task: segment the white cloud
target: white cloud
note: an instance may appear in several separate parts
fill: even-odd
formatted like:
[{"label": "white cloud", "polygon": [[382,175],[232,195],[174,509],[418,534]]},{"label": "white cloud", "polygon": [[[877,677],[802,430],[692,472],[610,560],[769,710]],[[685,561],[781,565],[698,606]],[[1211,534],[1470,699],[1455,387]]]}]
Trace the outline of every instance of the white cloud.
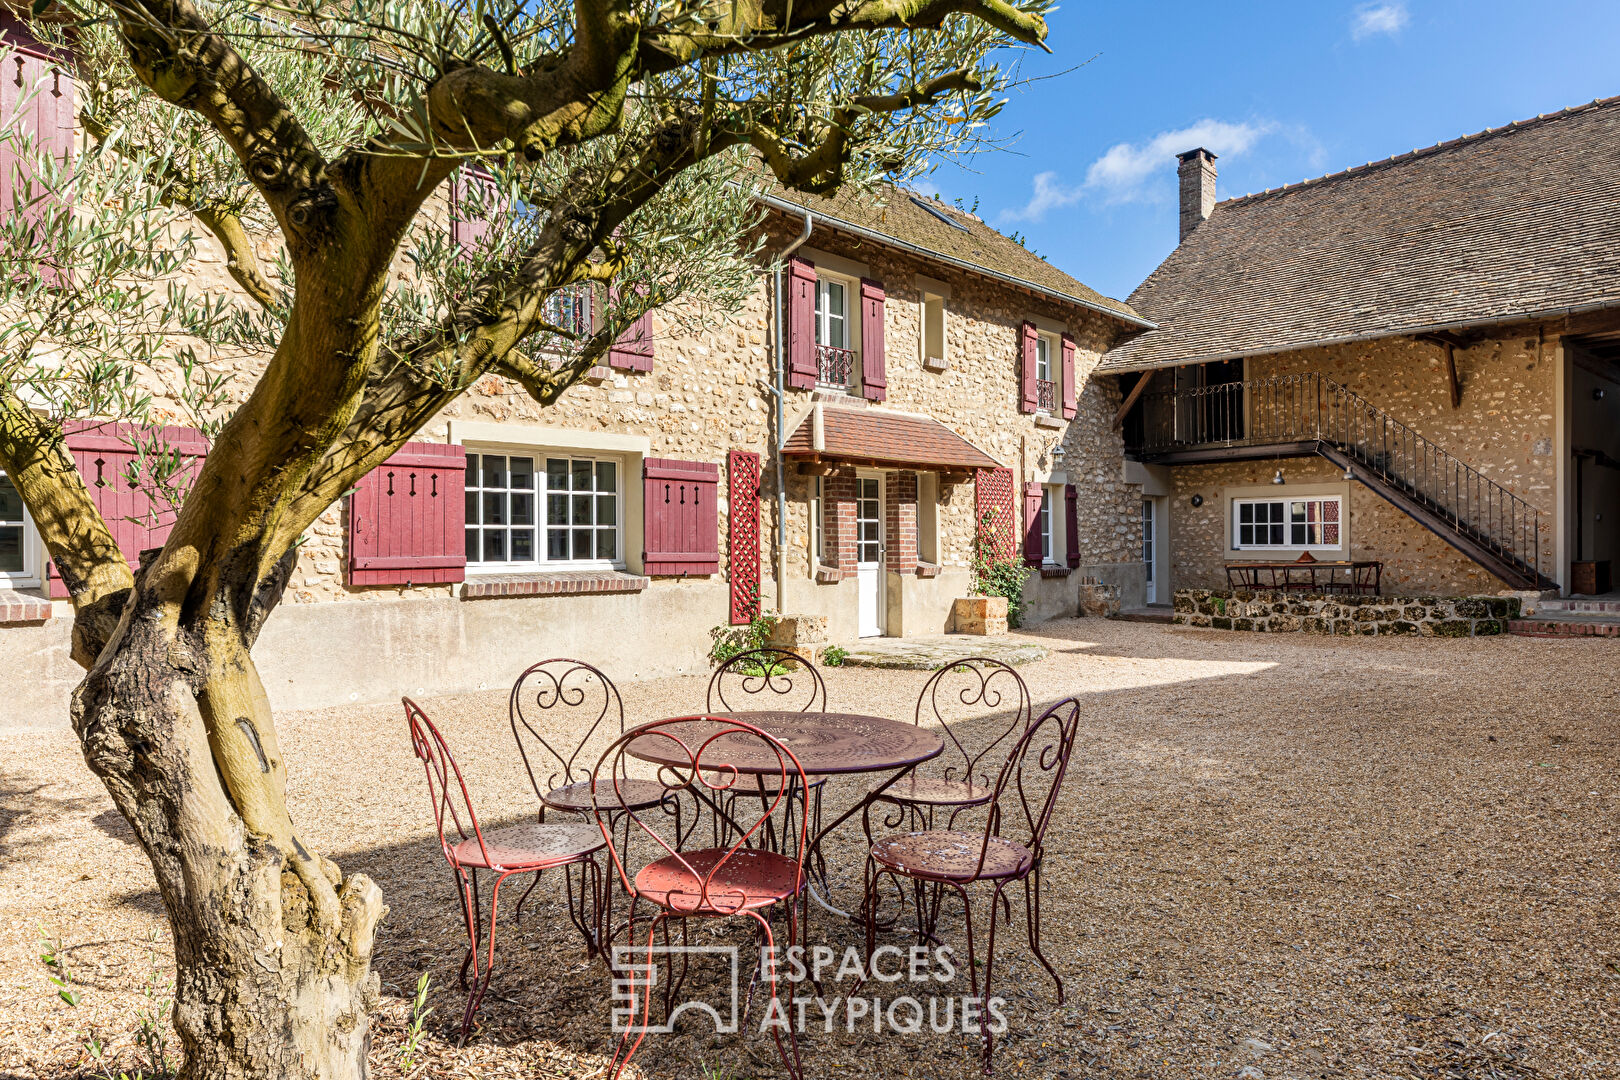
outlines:
[{"label": "white cloud", "polygon": [[1243,154],[1273,128],[1271,124],[1231,123],[1206,118],[1186,128],[1160,133],[1144,143],[1121,143],[1112,147],[1088,168],[1085,186],[1101,191],[1109,201],[1117,202],[1141,199],[1147,195],[1146,183],[1154,174],[1174,168],[1176,154],[1199,147],[1206,148],[1222,159]]},{"label": "white cloud", "polygon": [[1409,14],[1404,3],[1397,3],[1365,4],[1355,9],[1352,17],[1351,30],[1352,38],[1358,42],[1378,34],[1394,35],[1408,24]]},{"label": "white cloud", "polygon": [[1054,171],[1044,171],[1033,176],[1033,196],[1023,208],[1003,210],[998,218],[1005,222],[1040,222],[1049,210],[1072,205],[1080,199],[1082,192],[1077,188],[1064,187],[1057,182],[1058,173]]}]

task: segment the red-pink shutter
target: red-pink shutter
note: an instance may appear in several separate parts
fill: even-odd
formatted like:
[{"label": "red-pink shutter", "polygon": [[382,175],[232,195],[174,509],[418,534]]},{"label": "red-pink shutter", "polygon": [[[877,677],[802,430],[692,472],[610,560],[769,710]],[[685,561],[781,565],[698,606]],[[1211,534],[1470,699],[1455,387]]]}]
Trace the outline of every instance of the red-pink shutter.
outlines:
[{"label": "red-pink shutter", "polygon": [[1077,413],[1077,395],[1075,379],[1075,354],[1076,348],[1074,339],[1066,332],[1061,338],[1061,360],[1060,373],[1061,415],[1063,419],[1072,419]]},{"label": "red-pink shutter", "polygon": [[643,572],[649,576],[708,575],[719,571],[718,528],[718,465],[712,463],[647,457],[643,467],[644,491],[643,514],[644,539]]},{"label": "red-pink shutter", "polygon": [[1066,550],[1066,562],[1071,569],[1080,566],[1080,550],[1078,530],[1078,498],[1076,485],[1067,483],[1065,490],[1066,515],[1065,520]]},{"label": "red-pink shutter", "polygon": [[459,445],[409,442],[360,481],[349,500],[349,582],[350,586],[405,585],[457,582],[465,580],[465,449]]},{"label": "red-pink shutter", "polygon": [[1037,372],[1037,358],[1036,354],[1038,333],[1033,323],[1026,321],[1021,323],[1019,339],[1020,347],[1019,378],[1019,411],[1023,413],[1033,413],[1037,411],[1038,405]]},{"label": "red-pink shutter", "polygon": [[861,325],[862,345],[861,366],[862,396],[870,400],[881,401],[886,397],[885,346],[885,291],[881,282],[869,279],[861,279]]},{"label": "red-pink shutter", "polygon": [[728,486],[728,566],[730,602],[729,617],[731,626],[747,624],[758,615],[760,608],[760,565],[759,494],[761,459],[758,454],[744,451],[730,451],[727,458]]},{"label": "red-pink shutter", "polygon": [[[36,151],[47,152],[65,162],[72,162],[76,119],[75,82],[67,66],[68,58],[37,42],[9,12],[0,22],[0,29],[13,49],[0,76],[0,122],[10,123],[20,108],[24,114],[13,130],[33,137]],[[15,142],[8,140],[0,145],[0,215],[21,214],[25,221],[36,222],[45,214],[46,202],[41,188],[27,189],[32,172],[31,163],[17,155]],[[50,251],[41,252],[40,274],[48,284],[61,284],[63,270]],[[48,197],[57,201],[65,192],[58,190]]]},{"label": "red-pink shutter", "polygon": [[787,385],[793,389],[814,389],[818,378],[818,367],[815,349],[815,317],[814,313],[816,278],[813,262],[794,257],[788,263],[786,310],[785,316],[787,364]]},{"label": "red-pink shutter", "polygon": [[[460,168],[452,177],[450,195],[450,224],[452,240],[464,247],[476,247],[490,230],[489,213],[494,194],[494,179],[474,166]],[[475,192],[474,185],[478,186],[483,190]]]},{"label": "red-pink shutter", "polygon": [[[608,358],[610,367],[633,372],[647,372],[653,369],[654,347],[651,320],[651,312],[646,312],[629,325],[609,349]],[[645,286],[636,286],[637,291],[643,295],[646,291]]]},{"label": "red-pink shutter", "polygon": [[1024,493],[1024,559],[1027,566],[1038,567],[1042,562],[1042,550],[1039,519],[1042,501],[1042,486],[1038,483],[1030,482],[1025,484]]},{"label": "red-pink shutter", "polygon": [[[74,421],[64,425],[66,446],[88,488],[91,498],[130,567],[137,567],[141,551],[163,546],[173,525],[177,510],[162,503],[155,513],[150,495],[130,483],[130,470],[140,456],[135,447],[137,443],[151,453],[179,452],[188,461],[181,474],[193,480],[208,450],[203,434],[194,428],[173,426],[155,430],[125,423]],[[69,593],[58,571],[50,563],[45,573],[52,598],[67,598]]]}]

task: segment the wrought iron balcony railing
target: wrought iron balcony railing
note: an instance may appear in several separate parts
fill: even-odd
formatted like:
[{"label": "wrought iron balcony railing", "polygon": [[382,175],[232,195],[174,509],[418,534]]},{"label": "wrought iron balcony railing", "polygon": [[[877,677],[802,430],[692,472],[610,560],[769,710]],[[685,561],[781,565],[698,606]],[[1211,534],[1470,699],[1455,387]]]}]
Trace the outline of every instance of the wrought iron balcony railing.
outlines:
[{"label": "wrought iron balcony railing", "polygon": [[1056,401],[1056,386],[1054,380],[1044,379],[1036,379],[1037,410],[1048,413],[1055,413],[1057,408]]},{"label": "wrought iron balcony railing", "polygon": [[1313,372],[1142,395],[1141,430],[1126,448],[1130,455],[1150,460],[1196,449],[1312,444],[1323,451],[1331,451],[1412,500],[1443,525],[1457,531],[1534,578],[1543,574],[1539,510],[1341,384]]},{"label": "wrought iron balcony railing", "polygon": [[855,369],[855,360],[854,353],[848,349],[818,344],[816,350],[819,383],[825,386],[847,389],[853,384]]}]

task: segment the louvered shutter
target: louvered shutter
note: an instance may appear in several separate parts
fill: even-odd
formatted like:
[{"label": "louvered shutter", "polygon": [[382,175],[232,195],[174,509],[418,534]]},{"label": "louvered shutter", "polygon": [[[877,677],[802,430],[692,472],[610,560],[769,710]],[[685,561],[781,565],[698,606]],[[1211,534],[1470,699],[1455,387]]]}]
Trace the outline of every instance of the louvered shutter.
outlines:
[{"label": "louvered shutter", "polygon": [[885,346],[885,292],[881,281],[862,279],[860,288],[862,349],[861,364],[862,396],[870,400],[881,401],[886,397]]},{"label": "louvered shutter", "polygon": [[1037,348],[1038,332],[1033,323],[1026,321],[1021,323],[1019,341],[1020,352],[1019,369],[1019,411],[1023,413],[1033,413],[1037,411],[1038,405],[1037,372]]},{"label": "louvered shutter", "polygon": [[643,508],[644,545],[642,555],[644,573],[650,576],[707,575],[718,572],[718,465],[712,463],[648,457],[643,466],[644,493]]},{"label": "louvered shutter", "polygon": [[[36,152],[48,152],[62,161],[71,163],[74,147],[75,117],[75,83],[64,58],[55,57],[50,49],[35,42],[16,21],[8,16],[0,25],[13,48],[5,71],[0,73],[0,122],[16,125],[13,130],[33,137]],[[38,222],[48,208],[43,189],[29,185],[33,170],[26,154],[19,157],[15,141],[0,142],[0,215],[20,214],[25,222]],[[48,251],[43,253],[38,272],[48,284],[61,284],[64,271]],[[57,201],[66,193],[59,188],[47,197]],[[21,110],[24,115],[18,121],[11,120]]]},{"label": "louvered shutter", "polygon": [[1065,487],[1065,502],[1066,510],[1065,523],[1066,549],[1066,563],[1071,569],[1080,566],[1080,548],[1078,530],[1078,499],[1076,486],[1068,483]]},{"label": "louvered shutter", "polygon": [[1077,413],[1077,393],[1075,379],[1075,356],[1076,348],[1074,339],[1066,332],[1061,338],[1061,364],[1060,369],[1061,389],[1061,414],[1063,419],[1072,419]]},{"label": "louvered shutter", "polygon": [[1027,566],[1039,567],[1042,562],[1042,550],[1040,528],[1040,514],[1042,499],[1042,486],[1038,483],[1031,482],[1024,485],[1024,559]]},{"label": "louvered shutter", "polygon": [[[152,429],[129,424],[77,420],[65,425],[65,442],[93,502],[127,562],[136,568],[142,551],[163,546],[173,525],[177,510],[160,499],[156,505],[146,491],[130,483],[130,470],[140,459],[137,444],[150,453],[178,453],[183,458],[177,484],[189,486],[207,453],[207,443],[198,429],[175,426]],[[45,570],[51,597],[66,598],[70,592],[52,563]]]},{"label": "louvered shutter", "polygon": [[409,442],[360,481],[349,498],[349,582],[350,586],[405,585],[457,582],[465,580],[465,449],[458,445]]},{"label": "louvered shutter", "polygon": [[[651,312],[646,312],[629,325],[609,349],[608,358],[610,367],[621,370],[636,372],[647,372],[653,370],[654,346],[652,331]],[[645,294],[645,286],[637,286],[637,292]]]},{"label": "louvered shutter", "polygon": [[786,329],[787,383],[791,389],[813,389],[817,383],[818,367],[815,349],[815,299],[816,277],[813,262],[795,257],[788,263],[786,308],[784,323]]}]

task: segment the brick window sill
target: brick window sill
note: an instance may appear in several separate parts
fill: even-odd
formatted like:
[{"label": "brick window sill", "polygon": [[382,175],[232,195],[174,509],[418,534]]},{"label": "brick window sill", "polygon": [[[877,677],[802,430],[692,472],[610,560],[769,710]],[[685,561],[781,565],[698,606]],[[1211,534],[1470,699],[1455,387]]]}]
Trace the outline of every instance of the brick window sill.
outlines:
[{"label": "brick window sill", "polygon": [[1035,413],[1035,423],[1037,427],[1054,429],[1063,428],[1067,422],[1057,416],[1042,412]]},{"label": "brick window sill", "polygon": [[817,584],[835,584],[844,580],[846,575],[842,569],[821,565],[817,565],[814,576]]},{"label": "brick window sill", "polygon": [[1044,565],[1040,568],[1041,578],[1064,578],[1070,575],[1072,571],[1070,567],[1058,565]]},{"label": "brick window sill", "polygon": [[47,621],[53,616],[52,601],[31,591],[22,591],[0,588],[0,625],[39,623]]},{"label": "brick window sill", "polygon": [[931,563],[919,561],[915,571],[917,577],[922,578],[934,578],[938,576],[940,571],[939,565]]},{"label": "brick window sill", "polygon": [[462,593],[463,599],[473,599],[524,596],[578,595],[641,592],[649,583],[650,578],[626,572],[588,570],[584,571],[562,571],[468,577]]}]

